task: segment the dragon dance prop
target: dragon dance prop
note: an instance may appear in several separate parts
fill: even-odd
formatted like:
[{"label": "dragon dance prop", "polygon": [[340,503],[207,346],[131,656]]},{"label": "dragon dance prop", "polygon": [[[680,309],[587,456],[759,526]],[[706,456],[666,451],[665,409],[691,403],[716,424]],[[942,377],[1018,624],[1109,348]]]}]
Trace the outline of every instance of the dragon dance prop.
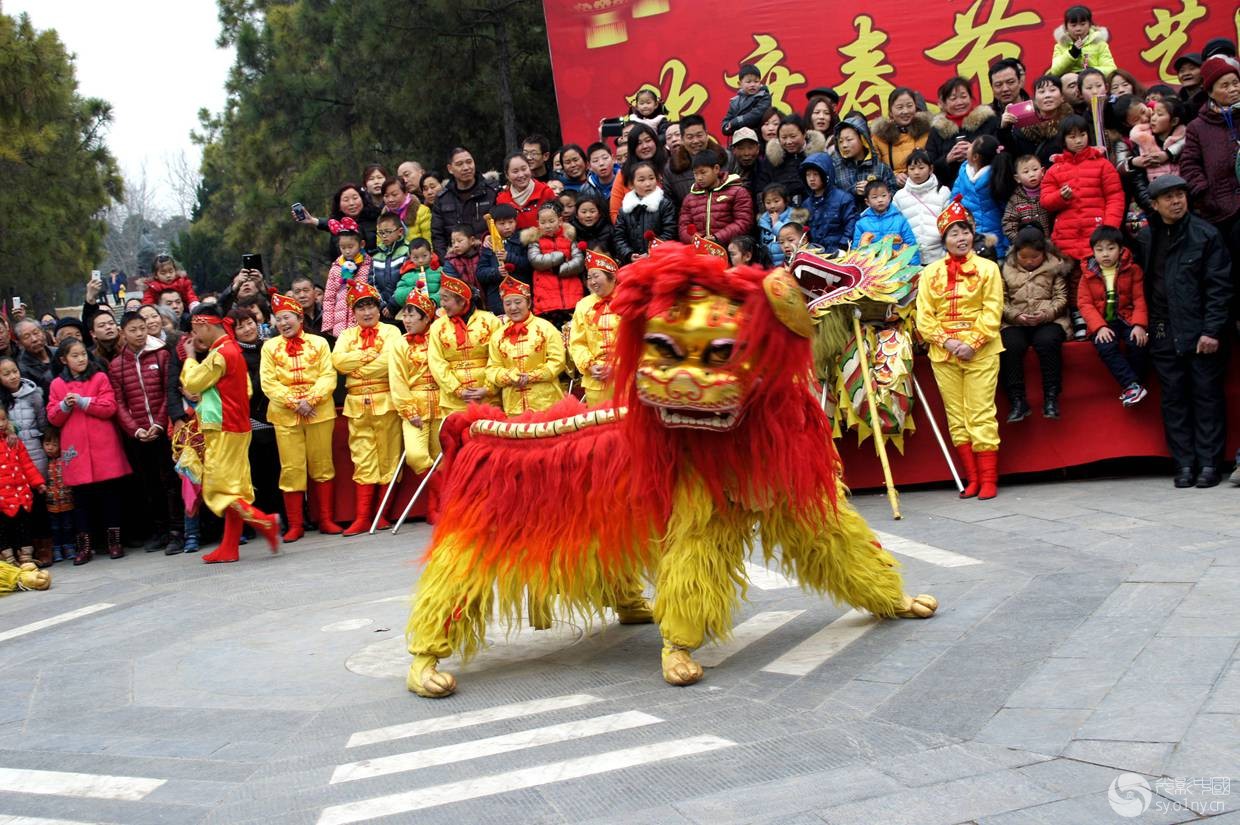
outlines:
[{"label": "dragon dance prop", "polygon": [[911,315],[920,268],[915,262],[917,246],[896,247],[899,238],[889,236],[877,241],[867,234],[857,248],[828,257],[814,247],[803,247],[792,257],[790,268],[807,299],[809,309],[817,324],[814,344],[815,372],[823,387],[823,408],[829,393],[836,403],[829,405],[836,435],[843,429],[856,429],[861,442],[872,433],[894,518],[900,519],[898,499],[886,450],[886,441],[891,439],[902,452],[904,433],[915,430],[911,413],[913,395]]},{"label": "dragon dance prop", "polygon": [[[763,556],[804,587],[882,617],[927,618],[938,608],[934,597],[905,595],[897,563],[846,500],[828,421],[810,391],[812,319],[796,282],[782,269],[768,273],[752,267],[727,268],[725,261],[669,241],[625,269],[612,304],[623,320],[613,354],[614,400],[596,409],[566,397],[551,409],[507,420],[499,409],[477,405],[449,417],[442,426],[444,497],[406,631],[412,661],[407,687],[423,697],[449,696],[457,687],[454,676],[437,670],[439,661],[458,651],[466,659],[485,648],[488,616],[496,616],[510,627],[530,618],[527,609],[557,598],[559,611],[590,623],[614,608],[622,621],[655,621],[661,630],[663,679],[673,685],[693,684],[704,674],[691,652],[709,639],[726,639],[747,583],[744,561],[759,539]],[[657,595],[651,607],[642,596],[642,577],[654,579]],[[861,266],[838,277],[855,287]]]}]

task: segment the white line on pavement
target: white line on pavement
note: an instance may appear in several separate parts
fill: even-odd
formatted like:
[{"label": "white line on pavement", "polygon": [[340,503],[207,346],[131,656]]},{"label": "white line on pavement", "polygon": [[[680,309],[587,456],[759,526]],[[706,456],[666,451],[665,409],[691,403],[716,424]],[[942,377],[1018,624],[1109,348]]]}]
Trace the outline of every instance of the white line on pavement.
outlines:
[{"label": "white line on pavement", "polygon": [[878,624],[879,620],[873,615],[852,609],[786,653],[761,669],[768,672],[799,676],[806,675]]},{"label": "white line on pavement", "polygon": [[735,742],[715,736],[706,735],[601,753],[512,771],[353,802],[324,809],[317,825],[344,825],[390,815],[406,813],[444,805],[647,764],[658,761],[683,757],[733,746]]},{"label": "white line on pavement", "polygon": [[131,801],[139,801],[164,784],[167,780],[134,777],[22,769],[0,768],[0,791],[22,793]]},{"label": "white line on pavement", "polygon": [[116,605],[109,603],[96,603],[76,610],[61,614],[42,620],[0,632],[0,642],[25,635],[45,628],[50,627],[114,607]]},{"label": "white line on pavement", "polygon": [[917,559],[942,567],[959,567],[982,564],[981,560],[880,531],[874,531],[884,548],[891,552]]},{"label": "white line on pavement", "polygon": [[0,814],[0,825],[104,825],[101,823],[91,823],[59,819],[49,819],[47,818]]},{"label": "white line on pavement", "polygon": [[379,776],[465,761],[489,756],[659,723],[662,719],[642,712],[630,711],[615,714],[526,730],[478,740],[345,764],[336,768],[331,779],[331,784]]},{"label": "white line on pavement", "polygon": [[602,701],[599,697],[583,694],[571,694],[498,706],[373,729],[356,733],[351,736],[346,746],[350,748],[421,735],[426,733],[453,730],[498,721],[581,706]]},{"label": "white line on pavement", "polygon": [[713,667],[718,665],[757,640],[762,638],[801,614],[804,610],[791,610],[787,611],[769,611],[756,614],[733,629],[732,637],[727,641],[714,645],[704,646],[696,651],[694,657],[697,662],[704,667]]},{"label": "white line on pavement", "polygon": [[762,565],[749,561],[744,562],[749,580],[756,587],[762,590],[775,590],[793,588],[798,586],[797,582],[784,576],[781,572],[770,569]]}]

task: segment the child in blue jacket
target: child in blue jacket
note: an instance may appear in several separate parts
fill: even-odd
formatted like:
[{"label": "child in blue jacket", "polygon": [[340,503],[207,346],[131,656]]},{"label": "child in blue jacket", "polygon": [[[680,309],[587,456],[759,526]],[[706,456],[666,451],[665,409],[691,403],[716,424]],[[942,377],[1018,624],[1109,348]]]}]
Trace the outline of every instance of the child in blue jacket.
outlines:
[{"label": "child in blue jacket", "polygon": [[780,183],[771,183],[760,193],[764,210],[758,218],[760,241],[768,249],[774,266],[780,266],[784,261],[783,250],[777,239],[779,231],[783,226],[791,221],[792,208],[788,206],[788,190]]},{"label": "child in blue jacket", "polygon": [[966,163],[960,170],[952,190],[953,197],[959,195],[965,208],[974,216],[976,236],[988,246],[994,248],[997,259],[1002,260],[1006,255],[1010,243],[1002,231],[1003,206],[996,199],[993,191],[991,166],[999,151],[999,141],[993,135],[984,135],[974,140],[970,148]]},{"label": "child in blue jacket", "polygon": [[808,228],[814,243],[822,247],[828,255],[847,248],[852,239],[857,218],[856,205],[852,196],[835,186],[834,179],[834,164],[829,154],[822,152],[809,155],[800,165],[800,171],[809,195],[801,204],[810,212]]},{"label": "child in blue jacket", "polygon": [[[861,245],[863,235],[870,232],[874,237],[875,242],[889,235],[897,235],[905,246],[913,246],[918,243],[909,222],[898,209],[892,207],[892,193],[888,183],[880,178],[868,181],[864,190],[864,195],[867,206],[857,220],[852,241],[854,247]],[[910,261],[920,266],[920,253]]]}]

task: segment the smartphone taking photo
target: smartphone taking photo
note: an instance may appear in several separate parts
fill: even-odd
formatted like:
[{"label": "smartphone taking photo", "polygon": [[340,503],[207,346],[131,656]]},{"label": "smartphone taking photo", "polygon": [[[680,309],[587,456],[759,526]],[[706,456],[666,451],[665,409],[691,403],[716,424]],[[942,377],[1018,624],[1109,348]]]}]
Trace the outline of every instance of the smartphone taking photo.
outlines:
[{"label": "smartphone taking photo", "polygon": [[241,269],[254,270],[264,274],[262,256],[258,253],[244,253],[242,256]]}]

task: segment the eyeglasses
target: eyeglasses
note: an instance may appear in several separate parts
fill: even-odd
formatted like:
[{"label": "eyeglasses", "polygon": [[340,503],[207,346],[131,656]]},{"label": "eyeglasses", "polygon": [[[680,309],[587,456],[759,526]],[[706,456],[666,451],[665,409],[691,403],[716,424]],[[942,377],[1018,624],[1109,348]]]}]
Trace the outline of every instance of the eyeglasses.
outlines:
[{"label": "eyeglasses", "polygon": [[377,230],[377,234],[382,237],[388,237],[401,234],[402,229],[398,228],[392,228],[390,229],[381,229]]}]

